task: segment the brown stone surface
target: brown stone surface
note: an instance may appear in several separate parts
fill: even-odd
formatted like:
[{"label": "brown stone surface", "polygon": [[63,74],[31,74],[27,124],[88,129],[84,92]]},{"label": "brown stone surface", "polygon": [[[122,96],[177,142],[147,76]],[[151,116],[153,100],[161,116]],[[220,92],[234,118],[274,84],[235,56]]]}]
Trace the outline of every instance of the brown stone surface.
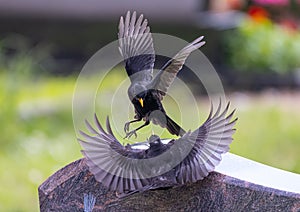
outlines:
[{"label": "brown stone surface", "polygon": [[239,180],[213,171],[208,177],[203,180],[192,184],[166,189],[154,190],[132,195],[122,199],[117,198],[114,192],[109,191],[99,183],[95,179],[89,171],[84,159],[80,159],[66,166],[47,179],[39,188],[40,211],[83,211],[84,205],[83,204],[84,194],[92,193],[96,198],[96,203],[93,211],[300,211],[300,194],[292,193],[268,188]]}]

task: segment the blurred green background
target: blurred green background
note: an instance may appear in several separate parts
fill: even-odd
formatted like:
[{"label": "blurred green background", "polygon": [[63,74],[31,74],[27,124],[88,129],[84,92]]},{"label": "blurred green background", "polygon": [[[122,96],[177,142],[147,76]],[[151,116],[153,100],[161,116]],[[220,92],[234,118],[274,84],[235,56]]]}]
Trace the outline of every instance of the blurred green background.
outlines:
[{"label": "blurred green background", "polygon": [[[82,157],[73,126],[72,113],[72,98],[78,74],[83,64],[75,61],[86,61],[97,50],[93,43],[106,43],[101,36],[102,32],[90,30],[99,27],[92,24],[77,40],[71,41],[59,35],[54,38],[41,42],[37,39],[31,39],[30,32],[16,33],[11,29],[6,33],[0,33],[0,137],[0,211],[38,211],[38,186],[56,171],[71,162]],[[300,103],[299,78],[300,35],[297,22],[292,22],[290,18],[283,22],[273,17],[272,12],[279,8],[261,5],[253,7],[254,3],[250,5],[237,0],[241,5],[233,4],[234,7],[248,16],[240,24],[230,29],[222,30],[207,27],[199,28],[182,24],[166,27],[155,22],[153,31],[167,33],[190,40],[203,32],[207,38],[207,45],[203,50],[213,62],[224,84],[227,97],[232,103],[232,108],[237,108],[236,115],[239,119],[236,126],[237,130],[230,152],[243,156],[268,165],[300,174],[300,114],[299,107]],[[123,67],[118,67],[107,76],[108,81],[103,83],[101,90],[105,92],[103,99],[109,101],[116,88],[126,77]],[[186,113],[191,119],[191,125],[184,128],[193,129],[205,120],[209,110],[209,100],[204,93],[199,93],[196,98],[202,120],[193,120],[193,113]],[[180,120],[177,105],[167,98],[164,102],[167,111],[176,120]],[[99,103],[96,107],[103,123],[105,115],[110,115],[110,108]],[[80,94],[85,101],[85,92],[90,92],[98,81],[86,82],[86,90]],[[116,38],[116,22],[112,24],[102,24],[115,35],[112,39]],[[75,51],[72,64],[68,66],[68,54]],[[61,44],[69,51],[63,51],[48,40]],[[207,9],[212,11],[217,10],[212,4]],[[83,47],[85,40],[89,40],[89,47]],[[279,11],[291,9],[281,5]],[[110,37],[109,33],[105,32],[102,37]],[[186,111],[190,111],[187,99]],[[219,44],[213,47],[214,40]],[[162,136],[169,137],[166,131]],[[127,98],[125,90],[123,98]],[[222,51],[216,51],[220,46]],[[62,57],[64,62],[58,62]],[[121,128],[124,123],[119,123]]]}]

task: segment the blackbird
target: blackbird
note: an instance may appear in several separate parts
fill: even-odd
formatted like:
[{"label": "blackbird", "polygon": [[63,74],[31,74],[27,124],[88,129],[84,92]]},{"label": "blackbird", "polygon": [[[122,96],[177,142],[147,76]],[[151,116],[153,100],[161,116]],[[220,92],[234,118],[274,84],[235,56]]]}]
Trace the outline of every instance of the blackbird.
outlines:
[{"label": "blackbird", "polygon": [[120,196],[127,195],[152,189],[177,186],[200,180],[207,176],[221,160],[221,154],[228,152],[235,129],[232,129],[238,119],[231,120],[235,111],[234,109],[228,116],[229,102],[223,112],[221,112],[221,101],[214,115],[212,106],[207,120],[198,128],[194,132],[189,131],[177,140],[173,139],[168,142],[162,141],[159,136],[153,135],[144,143],[147,147],[145,148],[139,144],[127,145],[123,147],[113,134],[108,118],[106,123],[107,133],[102,127],[96,115],[94,116],[96,129],[86,120],[86,127],[92,135],[79,131],[84,139],[78,139],[83,148],[82,152],[86,159],[87,164],[91,173],[95,176],[96,180],[100,182],[110,190],[118,192]]},{"label": "blackbird", "polygon": [[[151,121],[155,124],[167,129],[172,135],[183,136],[186,132],[180,126],[167,115],[161,101],[166,94],[170,86],[176,77],[177,74],[181,69],[190,53],[204,45],[203,36],[196,39],[181,50],[160,69],[157,74],[153,77],[153,70],[155,59],[152,36],[149,28],[147,19],[144,19],[142,14],[137,18],[135,11],[131,16],[130,11],[128,11],[124,21],[123,17],[120,17],[118,39],[119,37],[119,50],[124,59],[126,71],[131,81],[131,84],[128,89],[128,95],[135,109],[135,119],[131,121],[126,122],[124,126],[124,130],[126,134],[125,138],[129,138],[133,135],[137,136],[136,132],[140,129],[148,125]],[[143,119],[145,123],[139,127],[129,132],[129,127],[131,123],[138,122]]]}]

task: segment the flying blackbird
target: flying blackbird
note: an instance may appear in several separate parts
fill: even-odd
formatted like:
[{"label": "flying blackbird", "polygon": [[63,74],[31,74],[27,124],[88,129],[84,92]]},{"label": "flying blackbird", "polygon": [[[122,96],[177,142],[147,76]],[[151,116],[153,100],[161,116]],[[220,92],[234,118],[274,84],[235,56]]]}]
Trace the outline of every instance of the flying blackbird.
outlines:
[{"label": "flying blackbird", "polygon": [[108,118],[106,124],[107,132],[104,131],[96,115],[94,116],[96,128],[93,128],[90,123],[86,121],[87,128],[92,135],[79,131],[85,139],[78,139],[83,148],[82,152],[86,159],[87,164],[91,173],[95,176],[96,180],[100,182],[110,190],[118,192],[121,197],[137,192],[142,192],[147,190],[165,187],[179,186],[191,182],[195,182],[202,179],[207,176],[209,172],[213,171],[215,167],[221,160],[221,154],[228,152],[235,129],[232,129],[238,119],[231,120],[234,114],[235,109],[227,116],[229,105],[221,112],[221,101],[214,115],[212,105],[210,113],[206,121],[197,129],[193,132],[189,131],[177,140],[173,139],[168,142],[163,141],[156,135],[152,135],[147,142],[143,142],[148,146],[142,149],[140,144],[122,146],[113,134]]},{"label": "flying blackbird", "polygon": [[[155,124],[167,129],[171,134],[183,136],[185,132],[182,128],[167,115],[161,102],[167,92],[169,87],[175,79],[177,74],[181,69],[190,53],[204,45],[203,36],[196,39],[180,51],[162,67],[160,71],[153,77],[153,70],[155,59],[155,54],[153,46],[153,42],[147,20],[141,14],[138,19],[135,12],[133,12],[132,17],[128,10],[124,21],[123,17],[120,17],[118,39],[119,37],[119,50],[125,61],[125,69],[131,81],[131,85],[128,89],[128,95],[135,109],[135,119],[126,123],[124,126],[124,130],[126,134],[125,138],[130,137],[133,135],[137,136],[136,132],[140,129],[148,125],[151,121]],[[142,119],[146,122],[139,127],[131,131],[128,130],[131,123],[141,121]]]}]

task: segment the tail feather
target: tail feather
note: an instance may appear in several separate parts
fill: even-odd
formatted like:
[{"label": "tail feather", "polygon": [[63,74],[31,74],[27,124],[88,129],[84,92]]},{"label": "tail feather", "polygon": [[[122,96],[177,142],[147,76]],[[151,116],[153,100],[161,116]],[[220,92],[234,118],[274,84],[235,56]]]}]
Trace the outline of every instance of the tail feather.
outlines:
[{"label": "tail feather", "polygon": [[186,133],[184,129],[181,128],[178,124],[173,121],[170,117],[166,116],[167,123],[166,127],[169,132],[174,135],[181,136],[182,136]]}]

